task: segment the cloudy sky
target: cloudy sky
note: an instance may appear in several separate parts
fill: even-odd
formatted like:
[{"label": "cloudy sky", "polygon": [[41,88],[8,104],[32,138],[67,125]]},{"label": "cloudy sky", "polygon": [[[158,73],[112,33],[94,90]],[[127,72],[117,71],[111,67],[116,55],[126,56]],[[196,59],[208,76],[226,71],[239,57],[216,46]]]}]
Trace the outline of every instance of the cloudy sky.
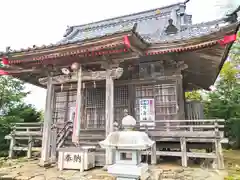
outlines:
[{"label": "cloudy sky", "polygon": [[[126,0],[115,1],[111,0],[69,0],[1,0],[0,3],[1,8],[0,13],[0,20],[1,24],[0,29],[0,51],[4,51],[6,46],[11,46],[12,49],[16,49],[38,45],[53,43],[61,39],[67,26],[83,24],[104,19],[127,14],[146,10],[156,8],[178,2],[182,0],[146,0],[148,1]],[[187,12],[193,15],[193,22],[195,23],[212,20],[216,18],[219,18],[225,13],[218,8],[223,7],[231,1],[235,7],[239,4],[240,0],[191,0],[187,5]],[[33,104],[39,109],[44,109],[45,97],[45,90],[31,85],[27,85],[27,89],[33,92],[26,98],[26,102]],[[232,8],[230,5],[226,8]]]}]

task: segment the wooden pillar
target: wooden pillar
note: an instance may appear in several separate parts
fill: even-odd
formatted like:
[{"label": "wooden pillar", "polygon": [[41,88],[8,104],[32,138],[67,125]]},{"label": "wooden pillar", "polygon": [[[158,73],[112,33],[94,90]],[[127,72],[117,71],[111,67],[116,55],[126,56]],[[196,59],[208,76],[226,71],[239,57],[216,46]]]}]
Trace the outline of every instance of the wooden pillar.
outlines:
[{"label": "wooden pillar", "polygon": [[[114,116],[114,84],[113,80],[111,76],[111,72],[110,69],[107,69],[106,80],[106,102],[105,107],[106,127],[106,136],[111,132],[113,132],[114,128],[113,124],[114,124],[113,120]],[[105,164],[107,165],[111,165],[113,162],[113,154],[111,149],[106,149],[106,156]]]},{"label": "wooden pillar", "polygon": [[33,137],[31,136],[30,135],[28,141],[28,146],[27,157],[29,160],[32,156],[32,149],[33,141]]},{"label": "wooden pillar", "polygon": [[80,65],[78,72],[78,78],[77,91],[76,108],[75,116],[73,124],[73,135],[72,139],[73,143],[77,144],[78,146],[79,144],[80,133],[81,125],[81,120],[82,114],[81,116],[82,110],[81,112],[82,106],[82,68]]},{"label": "wooden pillar", "polygon": [[54,163],[55,163],[57,159],[56,160],[57,150],[57,129],[55,126],[52,130],[51,141],[51,162]]},{"label": "wooden pillar", "polygon": [[52,117],[53,117],[52,113],[53,113],[52,107],[54,91],[54,87],[52,83],[52,79],[50,76],[48,77],[47,88],[46,103],[45,107],[44,118],[43,133],[42,142],[41,157],[39,165],[42,166],[49,164],[50,157],[50,153],[51,133]]},{"label": "wooden pillar", "polygon": [[187,152],[186,143],[186,139],[187,138],[184,137],[180,138],[180,142],[181,148],[182,158],[181,156],[182,160],[182,165],[183,167],[187,167]]},{"label": "wooden pillar", "polygon": [[[56,162],[57,148],[57,129],[56,125],[57,121],[57,116],[54,115],[54,121],[52,121],[53,123],[51,131],[51,137],[50,141],[51,149],[50,155],[51,159],[51,162],[54,163]],[[56,109],[56,93],[53,93],[52,99],[51,101],[52,103],[51,102],[52,112]]]},{"label": "wooden pillar", "polygon": [[151,149],[151,164],[154,165],[157,163],[156,149],[156,140]]}]

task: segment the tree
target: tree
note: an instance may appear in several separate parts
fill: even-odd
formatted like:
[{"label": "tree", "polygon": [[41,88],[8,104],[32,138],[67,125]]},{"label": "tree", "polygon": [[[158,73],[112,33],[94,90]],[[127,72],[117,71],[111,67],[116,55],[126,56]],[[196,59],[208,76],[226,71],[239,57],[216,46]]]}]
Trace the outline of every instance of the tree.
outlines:
[{"label": "tree", "polygon": [[231,50],[230,51],[230,57],[232,60],[234,64],[239,65],[240,63],[240,32],[239,30],[237,34],[237,38],[236,40],[232,46]]},{"label": "tree", "polygon": [[208,100],[204,102],[205,110],[205,114],[207,118],[219,118],[224,119],[226,120],[226,124],[225,133],[226,135],[234,145],[236,147],[240,147],[240,85],[238,82],[237,73],[238,75],[239,71],[236,67],[234,63],[230,61],[227,61],[224,65],[222,70],[221,71],[220,75],[220,79],[216,84],[216,90],[213,92],[208,93]]},{"label": "tree", "polygon": [[36,110],[32,105],[28,105],[23,102],[24,97],[29,93],[25,91],[24,83],[18,80],[8,76],[0,76],[0,108],[1,112],[0,117],[0,150],[7,150],[9,146],[8,141],[5,141],[4,137],[8,134],[10,133],[11,129],[12,123],[21,122],[33,122],[40,121],[41,119],[41,113]]},{"label": "tree", "polygon": [[28,94],[28,92],[24,92],[25,86],[24,88],[24,83],[9,76],[1,76],[0,79],[0,109],[2,114],[5,114],[8,110],[9,108],[14,106],[19,103],[22,102],[23,98]]},{"label": "tree", "polygon": [[201,91],[193,90],[195,91],[187,92],[186,91],[185,96],[187,100],[194,101],[202,101],[202,96],[200,92]]},{"label": "tree", "polygon": [[7,112],[7,116],[15,117],[21,119],[22,119],[23,122],[37,122],[41,121],[42,116],[41,112],[37,111],[33,106],[29,104],[21,103],[14,107],[9,109],[8,114]]}]

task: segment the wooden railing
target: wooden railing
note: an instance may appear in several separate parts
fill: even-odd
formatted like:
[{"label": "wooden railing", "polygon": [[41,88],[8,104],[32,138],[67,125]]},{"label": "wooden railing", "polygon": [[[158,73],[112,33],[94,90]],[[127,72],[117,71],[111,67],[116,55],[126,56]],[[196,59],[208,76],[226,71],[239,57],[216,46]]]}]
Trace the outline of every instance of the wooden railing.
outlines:
[{"label": "wooden railing", "polygon": [[[137,130],[144,131],[148,132],[149,135],[153,137],[198,137],[207,138],[216,137],[223,138],[224,136],[223,127],[224,129],[224,124],[225,120],[221,119],[204,119],[202,120],[155,120],[155,125],[141,125],[138,121],[135,129]],[[144,122],[147,123],[147,121]]]},{"label": "wooden railing", "polygon": [[43,125],[41,122],[36,122],[38,123],[16,123],[12,124],[12,128],[11,135],[20,136],[40,136],[42,135],[42,131]]},{"label": "wooden railing", "polygon": [[[38,147],[33,147],[34,145],[34,140],[41,140],[42,138],[42,123],[14,123],[16,124],[12,124],[12,130],[10,134],[6,136],[5,135],[5,139],[9,139],[10,141],[9,154],[9,158],[12,158],[14,155],[14,151],[27,151],[27,157],[30,158],[31,158],[32,153],[33,149],[34,151],[38,151],[41,149]],[[19,145],[20,143],[15,142],[18,140],[27,140],[28,143],[27,144]]]},{"label": "wooden railing", "polygon": [[57,136],[57,140],[55,141],[57,141],[56,146],[57,144],[57,148],[60,148],[64,142],[65,140],[72,130],[73,125],[71,121],[67,121],[66,124],[65,122],[62,128],[58,128]]}]

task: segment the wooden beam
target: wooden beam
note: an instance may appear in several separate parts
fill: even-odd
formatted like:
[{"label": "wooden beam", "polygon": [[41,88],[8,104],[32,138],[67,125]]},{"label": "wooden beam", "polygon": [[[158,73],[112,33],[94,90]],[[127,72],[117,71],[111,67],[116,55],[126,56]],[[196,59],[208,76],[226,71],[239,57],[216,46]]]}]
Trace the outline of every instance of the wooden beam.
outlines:
[{"label": "wooden beam", "polygon": [[[92,72],[82,72],[82,81],[97,81],[106,79],[106,77],[107,71],[94,71]],[[72,73],[69,75],[60,75],[52,77],[52,84],[56,85],[58,84],[62,84],[72,82],[77,82],[78,78],[77,73]],[[123,73],[123,68],[117,68],[110,70],[110,75],[112,79],[117,79],[121,77]],[[47,84],[47,81],[48,77],[43,77],[45,78],[40,78],[39,81],[40,84],[45,85]]]}]

